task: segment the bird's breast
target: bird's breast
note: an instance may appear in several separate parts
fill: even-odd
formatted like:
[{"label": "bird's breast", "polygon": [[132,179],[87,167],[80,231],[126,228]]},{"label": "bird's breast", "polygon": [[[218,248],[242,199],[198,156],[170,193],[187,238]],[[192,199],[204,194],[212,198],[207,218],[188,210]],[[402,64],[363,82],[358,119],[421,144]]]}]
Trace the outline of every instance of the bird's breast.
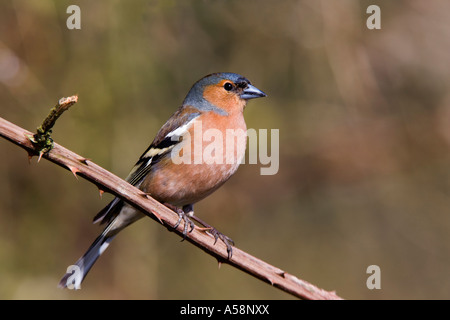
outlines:
[{"label": "bird's breast", "polygon": [[206,116],[199,116],[192,124],[180,143],[172,150],[171,154],[160,161],[143,184],[144,191],[149,193],[161,202],[167,202],[179,206],[195,203],[212,193],[234,174],[244,158],[247,139],[246,125],[242,113],[238,116],[226,116],[213,113]]}]

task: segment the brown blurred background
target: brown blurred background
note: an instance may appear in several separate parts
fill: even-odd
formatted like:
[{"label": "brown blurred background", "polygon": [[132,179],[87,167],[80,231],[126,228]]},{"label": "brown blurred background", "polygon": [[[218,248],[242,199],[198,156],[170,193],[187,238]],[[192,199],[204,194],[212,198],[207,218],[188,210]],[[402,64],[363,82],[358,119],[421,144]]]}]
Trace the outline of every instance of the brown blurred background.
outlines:
[{"label": "brown blurred background", "polygon": [[[260,176],[260,165],[244,164],[224,187],[196,206],[196,214],[235,240],[239,248],[316,285],[350,299],[450,299],[450,58],[450,1],[359,1],[353,0],[259,1],[90,1],[0,1],[0,116],[33,131],[60,97],[79,94],[79,102],[56,123],[53,137],[55,141],[124,178],[157,131],[180,104],[193,83],[208,73],[222,71],[241,73],[269,96],[249,103],[245,112],[248,128],[280,129],[280,171],[274,176]],[[0,299],[292,299],[289,295],[228,266],[218,267],[216,261],[148,218],[137,223],[117,237],[89,274],[79,292],[58,289],[56,285],[68,266],[76,261],[102,229],[90,221],[112,196],[106,195],[100,201],[96,187],[47,161],[29,163],[25,151],[0,138]],[[66,29],[67,9],[72,3],[81,6],[81,30]],[[381,30],[368,30],[366,8],[373,3],[381,7]],[[372,264],[381,267],[381,290],[368,290],[366,268]]]}]

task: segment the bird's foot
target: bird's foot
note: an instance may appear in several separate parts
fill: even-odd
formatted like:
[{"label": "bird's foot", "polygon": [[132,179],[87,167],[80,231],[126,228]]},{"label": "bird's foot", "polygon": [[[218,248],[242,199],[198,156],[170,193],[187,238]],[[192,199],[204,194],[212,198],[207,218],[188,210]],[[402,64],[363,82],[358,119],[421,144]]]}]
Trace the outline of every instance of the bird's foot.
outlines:
[{"label": "bird's foot", "polygon": [[[233,240],[205,222],[199,218],[195,216],[192,205],[187,205],[182,208],[179,208],[167,203],[164,204],[178,214],[179,218],[177,222],[174,226],[174,229],[177,229],[181,223],[181,221],[184,221],[183,237],[182,242],[186,237],[188,232],[192,232],[196,227],[199,231],[203,231],[214,237],[215,241],[214,244],[216,244],[218,239],[219,239],[225,244],[227,249],[228,259],[231,259],[233,252],[232,248],[235,244]],[[191,219],[195,220],[197,222],[204,227],[197,227]]]},{"label": "bird's foot", "polygon": [[228,260],[231,259],[233,252],[232,248],[235,244],[233,240],[227,236],[220,232],[215,228],[203,221],[199,218],[195,216],[192,216],[193,219],[205,227],[203,228],[197,227],[198,230],[204,231],[213,236],[215,240],[214,244],[216,244],[217,240],[219,239],[225,244],[227,248]]},{"label": "bird's foot", "polygon": [[[174,229],[177,229],[183,219],[184,222],[183,237],[182,241],[184,241],[186,238],[188,232],[190,233],[194,230],[195,226],[194,222],[189,218],[192,217],[193,211],[191,211],[185,212],[185,210],[178,208],[174,211],[176,211],[179,217],[178,222],[174,225]],[[190,229],[190,230],[187,229],[191,228]]]},{"label": "bird's foot", "polygon": [[225,244],[227,248],[228,260],[230,260],[232,256],[233,252],[232,248],[235,244],[233,240],[227,236],[220,232],[215,228],[214,227],[206,228],[207,229],[206,232],[212,235],[215,239],[214,245],[216,243],[219,238],[224,244]]}]

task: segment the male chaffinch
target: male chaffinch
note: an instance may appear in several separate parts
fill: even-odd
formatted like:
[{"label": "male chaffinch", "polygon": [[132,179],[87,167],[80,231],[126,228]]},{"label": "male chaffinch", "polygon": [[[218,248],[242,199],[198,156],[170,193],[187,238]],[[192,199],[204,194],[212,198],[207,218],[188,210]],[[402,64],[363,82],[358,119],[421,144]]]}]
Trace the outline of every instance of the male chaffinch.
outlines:
[{"label": "male chaffinch", "polygon": [[[147,150],[143,153],[126,179],[130,183],[176,211],[180,217],[175,228],[184,220],[183,233],[191,232],[195,226],[190,217],[207,228],[216,240],[219,238],[227,245],[228,259],[232,254],[233,241],[195,216],[193,210],[193,204],[201,200],[216,190],[234,174],[245,155],[246,141],[246,124],[242,113],[248,100],[266,96],[266,94],[252,85],[248,79],[235,73],[213,73],[195,83],[188,93],[182,105],[161,128]],[[94,217],[94,222],[108,223],[104,230],[87,251],[76,263],[79,269],[74,274],[67,272],[59,284],[62,288],[70,284],[77,290],[94,263],[109,245],[118,232],[145,215],[119,198],[116,198]],[[214,140],[214,143],[206,144],[202,140]]]}]

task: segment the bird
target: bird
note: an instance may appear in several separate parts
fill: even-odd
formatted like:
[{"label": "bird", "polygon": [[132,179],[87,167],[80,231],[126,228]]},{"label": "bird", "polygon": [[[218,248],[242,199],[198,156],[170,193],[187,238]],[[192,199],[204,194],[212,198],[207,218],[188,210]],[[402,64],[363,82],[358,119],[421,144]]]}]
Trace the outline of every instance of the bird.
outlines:
[{"label": "bird", "polygon": [[[245,155],[247,139],[247,129],[243,114],[248,100],[265,97],[265,93],[252,85],[248,79],[236,73],[222,72],[210,74],[199,80],[192,86],[181,105],[159,130],[149,147],[144,151],[125,180],[129,183],[175,211],[179,217],[175,229],[184,221],[183,236],[195,228],[194,220],[203,225],[214,238],[223,241],[227,247],[228,259],[232,256],[233,241],[194,215],[193,205],[211,194],[226,182],[236,171]],[[74,289],[81,289],[81,284],[96,261],[120,231],[146,215],[117,196],[93,218],[93,223],[107,224],[103,231],[95,240],[85,253],[75,264],[70,266],[60,282],[58,287]],[[205,140],[212,141],[208,145]]]}]

